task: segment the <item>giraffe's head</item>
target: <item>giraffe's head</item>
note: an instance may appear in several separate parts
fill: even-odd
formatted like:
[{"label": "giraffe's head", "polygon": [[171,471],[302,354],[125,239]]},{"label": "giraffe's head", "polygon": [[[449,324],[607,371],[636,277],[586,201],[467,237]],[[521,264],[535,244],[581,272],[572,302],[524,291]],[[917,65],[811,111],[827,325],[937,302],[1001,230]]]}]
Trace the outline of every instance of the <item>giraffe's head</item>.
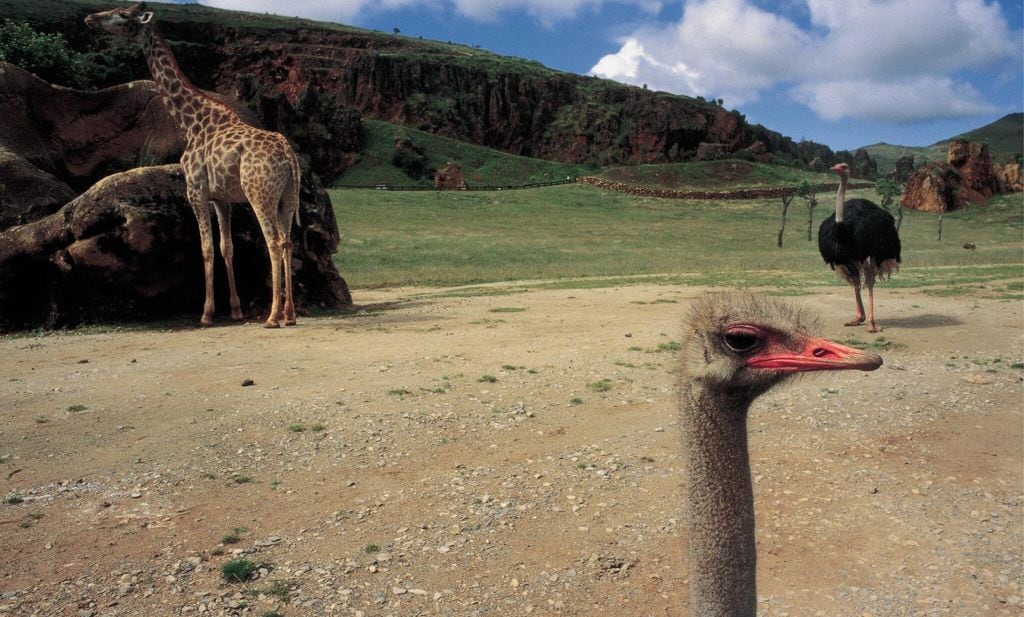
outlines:
[{"label": "giraffe's head", "polygon": [[143,25],[149,23],[153,16],[152,12],[145,11],[145,3],[138,3],[130,6],[117,8],[89,15],[85,18],[85,22],[88,27],[95,30],[101,30],[110,34],[122,37],[133,38],[141,31]]}]

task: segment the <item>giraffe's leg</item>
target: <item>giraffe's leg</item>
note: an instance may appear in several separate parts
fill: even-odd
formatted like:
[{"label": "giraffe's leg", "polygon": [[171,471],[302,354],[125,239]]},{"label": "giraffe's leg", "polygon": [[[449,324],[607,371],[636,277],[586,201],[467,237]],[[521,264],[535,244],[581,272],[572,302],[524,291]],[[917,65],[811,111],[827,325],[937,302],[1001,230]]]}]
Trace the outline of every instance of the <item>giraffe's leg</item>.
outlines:
[{"label": "giraffe's leg", "polygon": [[286,237],[284,244],[282,261],[284,294],[284,321],[286,326],[294,326],[297,322],[295,309],[292,292],[292,280],[291,261],[293,248],[290,237]]},{"label": "giraffe's leg", "polygon": [[198,190],[188,185],[187,192],[187,197],[193,210],[197,220],[204,266],[205,292],[205,299],[200,324],[204,326],[209,326],[213,324],[213,317],[215,309],[214,292],[214,250],[212,228],[209,203],[208,199]]},{"label": "giraffe's leg", "polygon": [[262,208],[263,202],[257,198],[249,198],[264,236],[267,247],[271,269],[271,304],[270,311],[264,326],[268,328],[279,328],[282,317],[281,294],[282,280],[282,267],[284,248],[284,240],[276,227],[276,208],[273,203],[267,208]]},{"label": "giraffe's leg", "polygon": [[292,222],[299,206],[298,187],[292,186],[284,191],[279,203],[280,207],[278,214],[279,227],[283,232],[284,246],[282,263],[284,292],[284,317],[286,326],[296,325],[296,315],[293,297],[292,263],[293,245],[291,240]]},{"label": "giraffe's leg", "polygon": [[272,302],[269,315],[264,327],[269,328],[278,328],[283,315],[281,303],[282,271],[283,253],[284,251],[283,242],[277,234],[272,233],[267,236],[268,250],[270,254],[272,281]]},{"label": "giraffe's leg", "polygon": [[220,245],[221,253],[225,263],[229,291],[231,312],[231,318],[236,321],[241,321],[243,317],[237,292],[233,267],[233,244],[231,232],[231,205],[228,203],[214,202],[215,211],[217,216],[220,233]]}]

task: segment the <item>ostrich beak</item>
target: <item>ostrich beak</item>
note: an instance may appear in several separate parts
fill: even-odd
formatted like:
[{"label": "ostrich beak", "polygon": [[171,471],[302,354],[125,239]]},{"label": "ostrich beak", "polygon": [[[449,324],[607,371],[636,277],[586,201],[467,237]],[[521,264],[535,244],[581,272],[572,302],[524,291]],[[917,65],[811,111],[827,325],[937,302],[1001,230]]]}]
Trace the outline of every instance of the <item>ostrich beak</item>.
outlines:
[{"label": "ostrich beak", "polygon": [[786,349],[769,349],[764,352],[748,358],[745,365],[750,368],[771,370],[785,373],[836,370],[854,370],[871,371],[880,367],[883,362],[881,356],[839,344],[824,338],[807,338],[803,350],[797,351]]}]

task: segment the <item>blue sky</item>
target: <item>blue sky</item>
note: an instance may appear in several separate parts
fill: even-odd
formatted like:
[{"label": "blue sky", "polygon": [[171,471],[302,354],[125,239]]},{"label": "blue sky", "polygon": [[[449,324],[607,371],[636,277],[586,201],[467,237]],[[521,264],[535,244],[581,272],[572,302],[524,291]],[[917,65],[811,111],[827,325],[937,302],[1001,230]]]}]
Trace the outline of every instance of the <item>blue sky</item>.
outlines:
[{"label": "blue sky", "polygon": [[398,27],[404,35],[475,45],[500,53],[538,61],[557,70],[596,75],[658,90],[722,100],[726,107],[744,113],[748,119],[796,139],[809,139],[841,150],[881,142],[922,147],[1024,109],[1024,0],[287,0],[200,0],[201,4],[224,8],[302,16],[389,32]]}]

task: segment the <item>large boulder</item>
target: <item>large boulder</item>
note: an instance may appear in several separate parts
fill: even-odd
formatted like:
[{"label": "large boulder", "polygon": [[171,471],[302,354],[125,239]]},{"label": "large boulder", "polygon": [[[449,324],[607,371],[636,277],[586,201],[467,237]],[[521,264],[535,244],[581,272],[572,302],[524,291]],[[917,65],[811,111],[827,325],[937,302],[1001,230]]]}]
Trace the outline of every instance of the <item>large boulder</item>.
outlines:
[{"label": "large boulder", "polygon": [[[982,202],[995,193],[1014,186],[1014,169],[994,170],[988,149],[985,144],[956,139],[950,141],[947,151],[947,163],[931,163],[920,168],[908,179],[902,200],[904,207],[923,211],[942,212],[964,208],[973,203]],[[1017,185],[1019,186],[1019,165],[1016,170]]]},{"label": "large boulder", "polygon": [[959,173],[949,165],[940,163],[928,163],[920,168],[907,179],[901,202],[905,208],[914,210],[939,213],[955,210],[965,207],[967,203],[961,191],[962,178]]},{"label": "large boulder", "polygon": [[892,171],[888,174],[888,178],[893,181],[902,184],[906,182],[913,173],[915,168],[915,160],[913,155],[905,155],[898,158],[895,162]]},{"label": "large boulder", "polygon": [[701,142],[698,147],[696,155],[696,159],[700,161],[710,161],[728,158],[729,152],[726,145],[721,143],[717,143]]},{"label": "large boulder", "polygon": [[849,166],[849,174],[851,178],[855,178],[873,180],[877,179],[877,162],[865,148],[859,148],[852,154],[848,151],[840,151],[836,153],[836,160],[839,162],[846,162]]},{"label": "large boulder", "polygon": [[1022,179],[1022,167],[1020,163],[1007,163],[996,167],[994,172],[997,191],[1001,193],[1018,192],[1024,191],[1024,179]]},{"label": "large boulder", "polygon": [[[56,213],[30,224],[13,227],[0,233],[0,330],[36,327],[66,327],[85,323],[154,318],[201,314],[204,294],[202,262],[196,220],[184,196],[184,178],[177,164],[134,169],[105,178]],[[346,286],[329,259],[339,240],[328,196],[320,189],[304,187],[300,213],[303,225],[291,232],[295,245],[293,260],[295,298],[300,307],[320,306],[335,307],[352,303]],[[234,207],[232,217],[237,285],[244,311],[254,319],[263,319],[269,307],[269,264],[265,244],[250,207]],[[222,262],[217,258],[217,302],[221,313],[227,313],[227,292]]]},{"label": "large boulder", "polygon": [[59,179],[31,164],[28,160],[0,145],[0,229],[37,220],[54,212],[76,196],[76,192]]},{"label": "large boulder", "polygon": [[434,185],[436,190],[465,190],[467,187],[462,169],[456,164],[452,162],[448,162],[434,173]]},{"label": "large boulder", "polygon": [[86,92],[52,85],[12,64],[0,62],[0,145],[22,157],[34,166],[59,179],[76,191],[82,191],[109,174],[138,166],[176,162],[185,145],[152,81],[137,81],[93,92]]},{"label": "large boulder", "polygon": [[947,160],[950,166],[957,170],[962,179],[961,188],[964,198],[971,202],[979,202],[991,196],[997,190],[991,157],[986,144],[958,139],[950,140],[947,152]]}]

